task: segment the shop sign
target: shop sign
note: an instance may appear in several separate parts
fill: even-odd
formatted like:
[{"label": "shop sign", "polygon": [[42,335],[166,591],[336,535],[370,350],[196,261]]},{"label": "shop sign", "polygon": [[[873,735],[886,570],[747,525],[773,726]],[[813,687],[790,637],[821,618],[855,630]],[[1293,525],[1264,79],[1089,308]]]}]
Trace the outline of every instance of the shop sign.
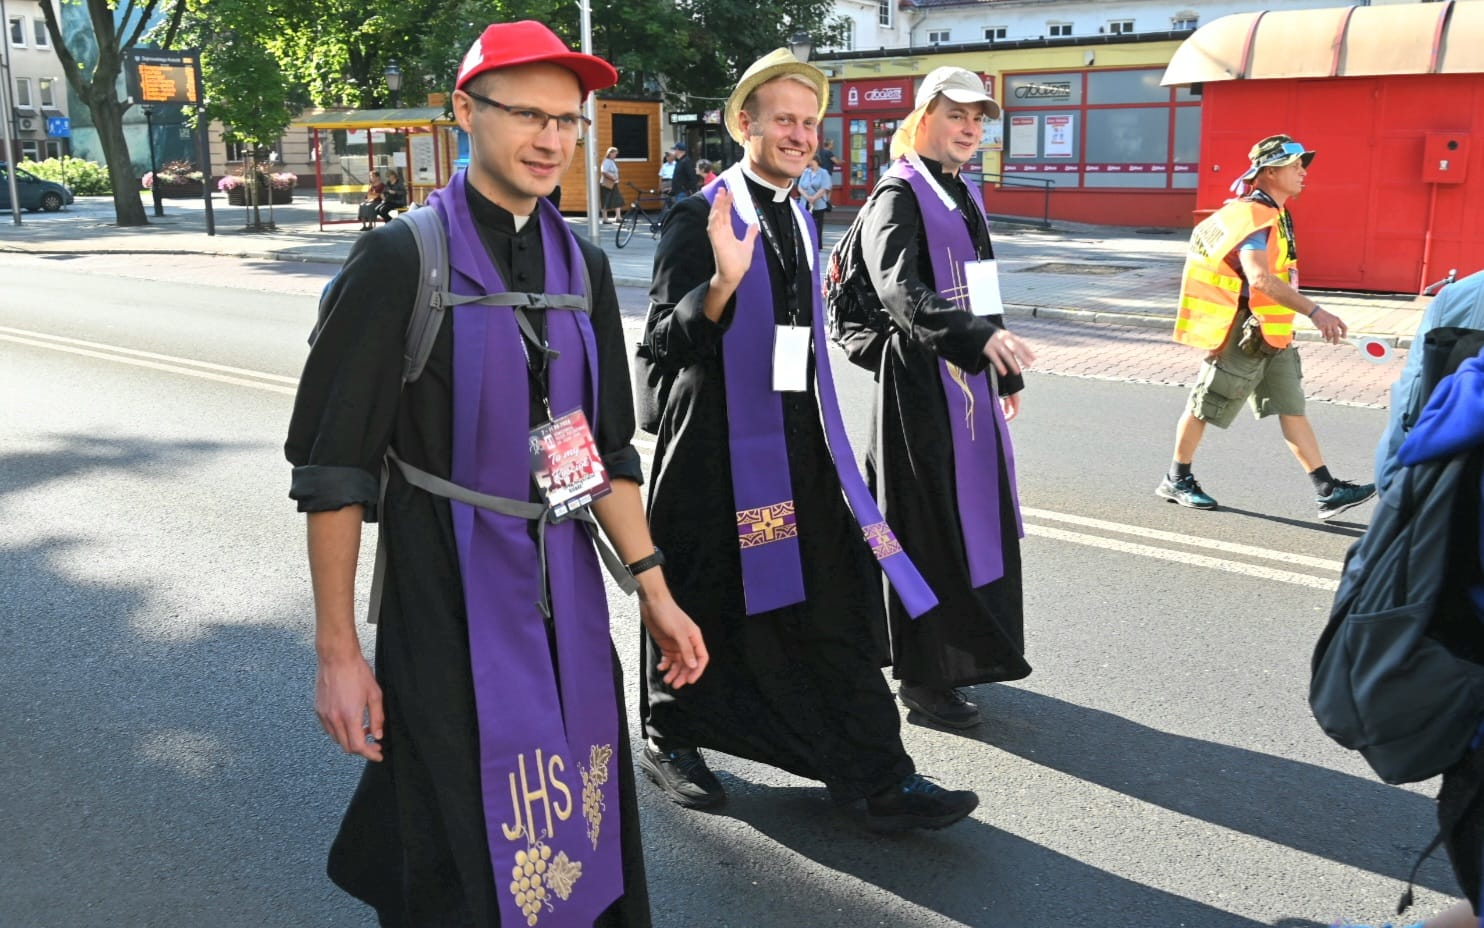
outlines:
[{"label": "shop sign", "polygon": [[696,123],[700,121],[700,115],[695,113],[671,113],[669,116],[669,123],[673,125],[678,124],[685,124]]},{"label": "shop sign", "polygon": [[1071,97],[1072,86],[1070,81],[1046,81],[1028,81],[1017,85],[1014,90],[1014,97],[1019,100],[1046,101],[1069,101]]},{"label": "shop sign", "polygon": [[912,78],[899,78],[844,82],[843,109],[848,111],[871,110],[882,110],[903,111],[911,109],[913,99]]}]

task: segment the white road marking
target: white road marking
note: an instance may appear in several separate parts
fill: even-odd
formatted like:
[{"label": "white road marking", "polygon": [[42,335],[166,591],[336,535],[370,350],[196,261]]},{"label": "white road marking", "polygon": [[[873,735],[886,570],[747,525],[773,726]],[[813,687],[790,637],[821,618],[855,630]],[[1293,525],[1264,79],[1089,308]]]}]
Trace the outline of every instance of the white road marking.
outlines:
[{"label": "white road marking", "polygon": [[[1,340],[291,396],[295,393],[296,378],[8,327],[0,326]],[[1130,554],[1330,591],[1337,587],[1336,580],[1199,554],[1125,541],[1026,522],[1028,534]],[[1213,540],[1028,507],[1021,510],[1027,518],[1058,522],[1192,547],[1218,547]],[[1338,562],[1222,541],[1218,549],[1229,553],[1338,572],[1343,566]],[[656,445],[651,438],[636,436],[632,443],[645,457],[652,457]]]},{"label": "white road marking", "polygon": [[1032,518],[1055,521],[1150,539],[1201,548],[1218,548],[1222,551],[1294,565],[1299,565],[1340,572],[1343,568],[1343,562],[1312,557],[1284,551],[1277,551],[1239,544],[1224,540],[1217,542],[1210,538],[1187,535],[1022,506],[1022,515]]},{"label": "white road marking", "polygon": [[[290,396],[295,394],[296,379],[236,368],[88,342],[0,327],[0,340],[105,360],[239,386],[243,386]],[[217,371],[235,372],[246,376],[230,376]]]},{"label": "white road marking", "polygon": [[1282,582],[1332,592],[1339,586],[1337,580],[1275,569],[1249,563],[1156,547],[1027,523],[1025,528],[1028,534],[1130,554],[1143,556],[1212,569],[1254,578]]}]

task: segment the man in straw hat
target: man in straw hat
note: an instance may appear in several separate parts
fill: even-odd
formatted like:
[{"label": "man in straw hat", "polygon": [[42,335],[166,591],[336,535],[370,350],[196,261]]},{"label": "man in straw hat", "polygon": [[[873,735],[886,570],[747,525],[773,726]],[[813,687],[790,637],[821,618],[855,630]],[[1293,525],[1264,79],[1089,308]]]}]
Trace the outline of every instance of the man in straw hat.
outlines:
[{"label": "man in straw hat", "polygon": [[[331,879],[376,909],[382,925],[403,926],[648,926],[650,919],[617,661],[611,645],[605,588],[587,522],[595,516],[638,584],[641,617],[660,656],[657,673],[675,689],[699,679],[707,660],[699,632],[670,597],[642,512],[640,459],[630,442],[634,424],[619,310],[607,260],[600,249],[576,238],[546,198],[572,160],[587,93],[614,84],[617,72],[601,59],[575,53],[544,25],[529,21],[489,26],[462,60],[452,110],[470,139],[471,161],[419,212],[444,224],[449,250],[448,311],[422,376],[402,385],[406,329],[421,274],[417,246],[404,220],[363,236],[327,296],[332,307],[303,373],[285,451],[294,468],[291,494],[306,513],[316,613],[316,711],[331,738],[368,762],[330,854]],[[362,518],[379,519],[387,564],[373,672],[363,659],[352,612]],[[553,520],[561,487],[531,462],[533,448],[554,444],[612,486],[580,519]]]},{"label": "man in straw hat", "polygon": [[1375,496],[1374,484],[1357,484],[1332,477],[1307,417],[1298,350],[1293,341],[1294,312],[1307,316],[1325,340],[1335,345],[1348,334],[1345,322],[1298,291],[1298,251],[1287,201],[1301,193],[1315,153],[1286,135],[1274,135],[1257,142],[1249,152],[1250,166],[1232,187],[1239,195],[1194,228],[1184,269],[1174,340],[1208,352],[1178,424],[1172,465],[1156,490],[1157,496],[1190,508],[1215,509],[1218,504],[1195,479],[1190,466],[1208,423],[1227,429],[1246,400],[1258,419],[1277,414],[1284,440],[1314,484],[1318,518],[1325,521]]},{"label": "man in straw hat", "polygon": [[839,804],[866,799],[867,824],[882,829],[941,828],[966,816],[979,801],[973,792],[945,790],[917,773],[900,740],[900,719],[881,673],[882,571],[919,612],[931,607],[933,596],[877,511],[847,441],[831,377],[820,299],[819,261],[809,218],[789,193],[814,152],[828,91],[825,75],[780,48],[749,67],[725,106],[727,129],[744,148],[743,160],[671,212],[658,246],[645,339],[656,364],[673,377],[659,426],[649,513],[656,540],[669,559],[676,600],[700,622],[713,660],[700,684],[677,692],[658,673],[660,651],[646,641],[649,676],[642,712],[648,744],[640,766],[675,802],[692,807],[715,806],[725,796],[697,749],[705,747],[770,764],[824,783]]},{"label": "man in straw hat", "polygon": [[977,184],[963,180],[959,170],[977,154],[984,121],[998,118],[1001,110],[976,74],[959,67],[941,67],[925,76],[911,112],[892,139],[892,163],[859,215],[862,262],[891,322],[877,377],[877,427],[868,466],[883,512],[939,599],[937,607],[915,619],[896,594],[888,602],[894,676],[901,681],[898,697],[918,716],[958,730],[978,725],[981,713],[959,687],[1025,677],[1020,530],[1013,452],[1007,423],[1021,408],[1022,367],[1035,359],[1030,348],[1005,328],[989,228]]}]

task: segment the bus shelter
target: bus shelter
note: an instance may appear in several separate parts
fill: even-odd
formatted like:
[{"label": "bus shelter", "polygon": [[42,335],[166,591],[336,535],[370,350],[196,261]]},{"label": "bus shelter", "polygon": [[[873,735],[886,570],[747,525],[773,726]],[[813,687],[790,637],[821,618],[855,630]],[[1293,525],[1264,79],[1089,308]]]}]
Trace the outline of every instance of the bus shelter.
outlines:
[{"label": "bus shelter", "polygon": [[310,157],[315,169],[320,227],[360,223],[356,209],[365,197],[373,172],[397,171],[408,188],[409,204],[424,202],[430,193],[448,183],[460,154],[460,130],[442,106],[371,110],[313,110],[293,120],[293,125],[310,131]]}]

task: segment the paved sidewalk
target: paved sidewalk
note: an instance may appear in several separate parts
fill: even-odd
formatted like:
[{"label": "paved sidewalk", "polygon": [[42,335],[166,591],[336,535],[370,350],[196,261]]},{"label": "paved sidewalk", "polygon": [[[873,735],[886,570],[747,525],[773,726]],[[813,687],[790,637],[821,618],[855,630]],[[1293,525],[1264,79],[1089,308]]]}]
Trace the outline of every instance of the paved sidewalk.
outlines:
[{"label": "paved sidewalk", "polygon": [[[1059,320],[1168,328],[1172,325],[1187,232],[1080,226],[1046,230],[996,223],[994,229],[997,256],[1001,263],[1002,292],[1009,314]],[[163,219],[152,217],[148,227],[123,229],[116,226],[109,198],[81,198],[76,205],[56,214],[23,214],[23,224],[15,227],[8,214],[0,215],[0,250],[42,254],[205,254],[287,261],[343,263],[358,235],[353,206],[326,204],[352,222],[320,229],[317,201],[300,194],[293,205],[273,207],[274,231],[250,232],[245,229],[246,210],[219,202],[214,207],[217,235],[207,236],[201,200],[167,200]],[[1353,335],[1374,335],[1402,348],[1408,346],[1429,298],[1333,292],[1309,292],[1313,297],[1345,319]],[[624,249],[617,248],[613,225],[600,226],[600,243],[610,257],[618,285],[648,288],[656,240],[641,230]],[[827,250],[845,230],[841,222],[826,226],[825,242]],[[1317,339],[1317,333],[1300,318],[1299,338]],[[587,222],[573,219],[579,234],[586,234]]]}]

